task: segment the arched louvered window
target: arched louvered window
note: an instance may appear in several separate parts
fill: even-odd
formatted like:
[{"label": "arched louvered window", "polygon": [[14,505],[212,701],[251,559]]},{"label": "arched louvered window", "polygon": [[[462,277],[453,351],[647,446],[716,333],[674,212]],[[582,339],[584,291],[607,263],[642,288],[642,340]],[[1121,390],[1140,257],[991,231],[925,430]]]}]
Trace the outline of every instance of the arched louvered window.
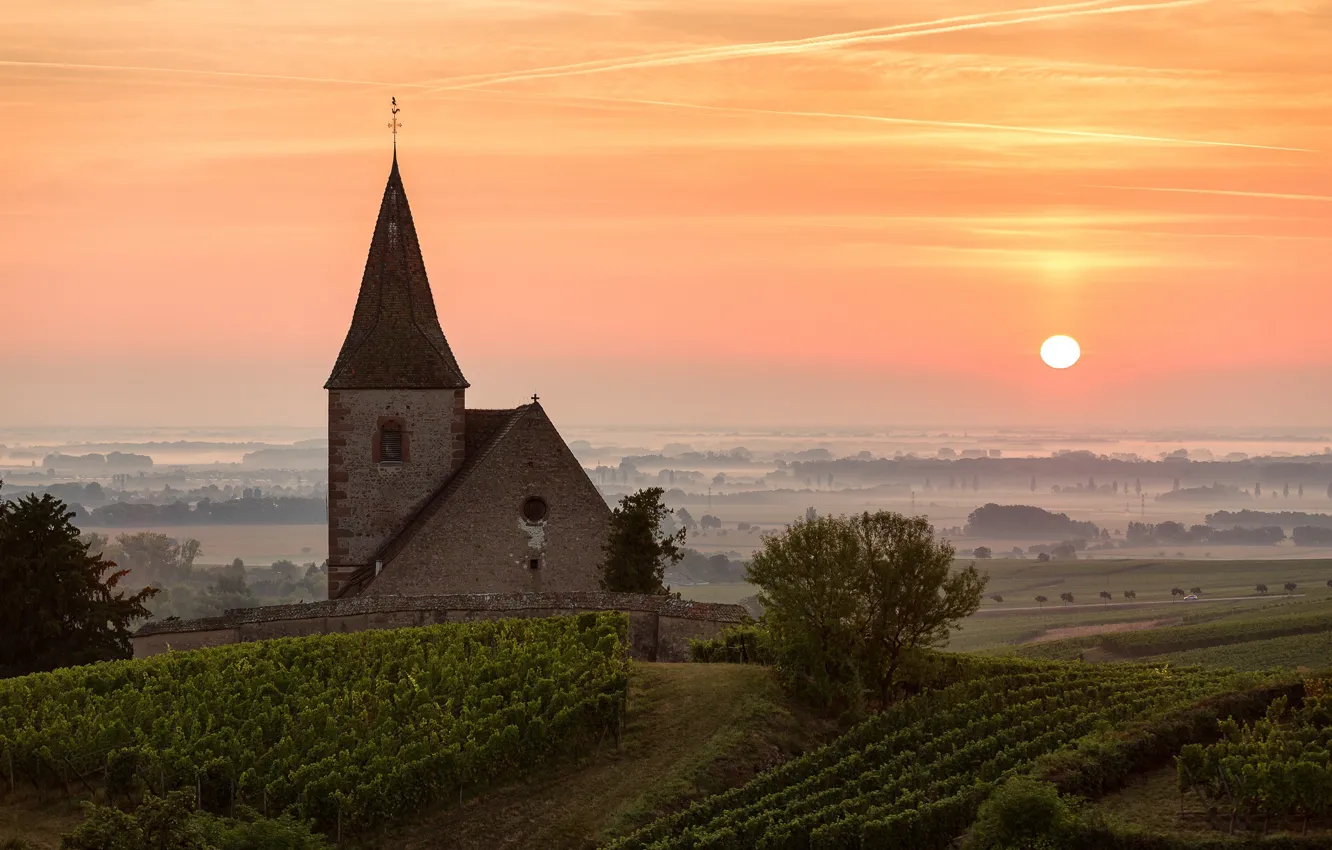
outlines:
[{"label": "arched louvered window", "polygon": [[380,462],[399,463],[404,462],[404,447],[402,427],[399,423],[386,423],[381,427],[379,448]]}]

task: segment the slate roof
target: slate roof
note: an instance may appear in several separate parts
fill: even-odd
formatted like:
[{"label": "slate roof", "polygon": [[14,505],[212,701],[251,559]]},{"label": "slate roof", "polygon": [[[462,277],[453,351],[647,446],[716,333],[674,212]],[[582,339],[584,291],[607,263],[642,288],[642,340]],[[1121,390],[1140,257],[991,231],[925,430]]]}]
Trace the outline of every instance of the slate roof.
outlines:
[{"label": "slate roof", "polygon": [[165,620],[149,622],[135,632],[136,637],[152,635],[233,628],[243,624],[409,611],[492,611],[565,610],[569,611],[610,610],[653,613],[683,619],[735,623],[744,622],[749,616],[741,605],[696,602],[652,595],[586,591],[537,593],[526,592],[459,594],[427,596],[358,596],[321,602],[280,605],[228,610],[220,616],[188,620]]},{"label": "slate roof", "polygon": [[401,552],[419,530],[439,511],[493,450],[527,414],[540,410],[539,404],[534,402],[511,410],[467,409],[465,413],[465,437],[466,455],[462,466],[439,486],[433,494],[369,560],[367,565],[352,574],[338,592],[338,598],[346,598],[349,593],[358,592],[373,580],[374,563],[379,562],[387,563]]},{"label": "slate roof", "polygon": [[330,390],[351,389],[456,389],[469,387],[440,327],[417,236],[395,154],[377,220],[351,325],[325,388]]}]

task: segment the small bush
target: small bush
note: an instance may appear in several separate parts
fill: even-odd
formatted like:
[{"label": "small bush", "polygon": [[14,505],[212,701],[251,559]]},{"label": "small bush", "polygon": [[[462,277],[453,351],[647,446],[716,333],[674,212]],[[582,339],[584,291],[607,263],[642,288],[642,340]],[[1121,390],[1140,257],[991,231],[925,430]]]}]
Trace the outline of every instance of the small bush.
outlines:
[{"label": "small bush", "polygon": [[690,660],[695,662],[718,663],[745,663],[771,665],[776,662],[769,633],[760,625],[740,625],[728,628],[709,639],[694,639],[690,641]]},{"label": "small bush", "polygon": [[981,806],[965,845],[967,850],[1057,850],[1065,846],[1062,839],[1074,820],[1068,805],[1052,784],[1017,776],[999,787]]},{"label": "small bush", "polygon": [[193,809],[194,797],[189,791],[178,791],[163,797],[148,796],[138,808],[128,812],[109,806],[87,804],[85,820],[74,830],[62,837],[61,850],[140,850],[151,847],[157,850],[325,850],[330,846],[323,837],[312,832],[309,825],[285,816],[277,819],[264,818],[245,810],[239,819],[225,818]]}]

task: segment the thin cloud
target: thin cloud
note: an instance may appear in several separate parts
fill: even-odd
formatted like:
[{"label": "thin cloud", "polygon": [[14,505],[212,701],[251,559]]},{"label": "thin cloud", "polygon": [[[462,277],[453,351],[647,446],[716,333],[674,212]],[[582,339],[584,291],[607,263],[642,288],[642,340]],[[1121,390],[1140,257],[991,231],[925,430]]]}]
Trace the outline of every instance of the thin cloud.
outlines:
[{"label": "thin cloud", "polygon": [[255,79],[349,85],[380,86],[395,86],[411,88],[426,88],[424,84],[401,84],[378,81],[256,73],[249,72],[161,67],[14,60],[0,60],[0,66],[58,69],[63,70],[93,70],[132,73],[136,72],[165,74]]},{"label": "thin cloud", "polygon": [[1106,185],[1089,184],[1086,188],[1095,188],[1131,191],[1209,195],[1322,202],[1332,202],[1332,196],[1284,193],[1259,192],[1236,190],[1135,186]]},{"label": "thin cloud", "polygon": [[[924,36],[1094,15],[1103,15],[1174,8],[1203,4],[1211,0],[1173,0],[1157,3],[1105,6],[1103,0],[940,19],[933,21],[791,40],[732,45],[666,54],[650,54],[479,76],[475,75],[454,78],[427,90],[434,92],[451,91],[504,83],[589,75],[614,71],[704,63],[749,57],[806,53],[864,43],[892,41]],[[1004,15],[1019,15],[1011,18],[999,18]]]},{"label": "thin cloud", "polygon": [[[597,103],[613,103],[704,111],[740,115],[764,115],[857,121],[890,124],[1024,133],[1112,141],[1193,146],[1238,148],[1308,153],[1318,152],[1310,149],[1274,146],[1237,142],[1166,137],[1137,134],[973,122],[920,119],[850,113],[794,110],[777,110],[749,107],[724,106],[662,100],[584,96],[563,96],[567,99],[585,100]],[[1131,187],[1102,187],[1107,188],[1135,188]]]}]

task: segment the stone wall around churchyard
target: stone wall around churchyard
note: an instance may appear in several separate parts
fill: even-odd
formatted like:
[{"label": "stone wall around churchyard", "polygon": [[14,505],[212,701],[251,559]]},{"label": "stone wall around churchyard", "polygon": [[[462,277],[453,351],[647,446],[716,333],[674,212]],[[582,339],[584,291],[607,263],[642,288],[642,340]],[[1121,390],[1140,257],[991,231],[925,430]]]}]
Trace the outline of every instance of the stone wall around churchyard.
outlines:
[{"label": "stone wall around churchyard", "polygon": [[739,605],[694,602],[667,597],[601,592],[570,592],[566,593],[499,593],[428,596],[363,596],[320,602],[231,610],[217,617],[188,620],[169,619],[147,623],[132,636],[136,659],[170,651],[180,651],[275,638],[351,632],[512,617],[540,617],[613,610],[623,611],[629,616],[631,654],[634,659],[652,661],[687,661],[690,639],[711,638],[725,628],[748,620],[748,613]]}]

